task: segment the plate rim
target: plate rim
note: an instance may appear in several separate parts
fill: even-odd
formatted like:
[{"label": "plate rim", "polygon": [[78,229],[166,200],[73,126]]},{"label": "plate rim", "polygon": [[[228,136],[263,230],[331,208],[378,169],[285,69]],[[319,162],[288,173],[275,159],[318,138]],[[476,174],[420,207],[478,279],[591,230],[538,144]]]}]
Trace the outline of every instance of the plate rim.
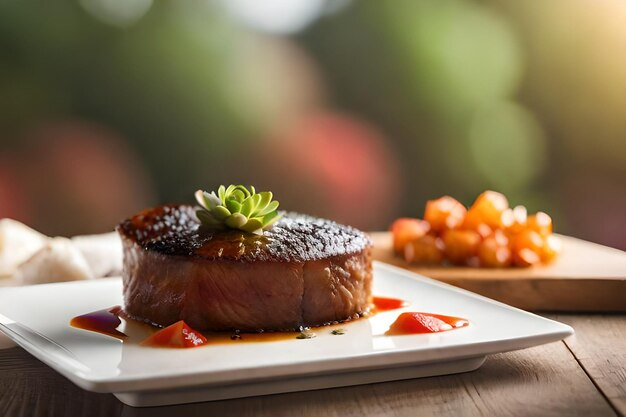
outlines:
[{"label": "plate rim", "polygon": [[[546,331],[528,336],[513,337],[502,340],[492,340],[445,347],[437,349],[438,358],[421,361],[410,356],[424,353],[413,349],[398,349],[390,351],[367,352],[346,357],[318,359],[294,363],[287,363],[256,368],[245,368],[216,371],[188,372],[151,376],[116,376],[98,377],[84,372],[63,359],[41,349],[26,339],[15,338],[12,334],[6,334],[17,344],[80,387],[93,392],[130,392],[173,388],[182,388],[200,385],[224,386],[256,381],[260,382],[295,376],[306,376],[323,375],[360,370],[372,370],[441,362],[450,360],[471,358],[522,349],[547,343],[556,342],[574,334],[574,329],[570,326],[526,311],[486,297],[380,261],[373,261],[374,270],[382,269],[407,279],[418,281],[472,298],[537,319],[553,326],[554,330]],[[119,276],[95,280],[41,284],[37,286],[91,285],[118,282]],[[27,291],[27,287],[2,287],[0,293],[11,291]],[[225,374],[230,376],[227,381],[220,380]],[[250,377],[250,370],[254,370],[254,376]],[[135,388],[141,382],[141,388]],[[297,371],[289,370],[298,367]],[[256,375],[260,372],[266,375]]]}]

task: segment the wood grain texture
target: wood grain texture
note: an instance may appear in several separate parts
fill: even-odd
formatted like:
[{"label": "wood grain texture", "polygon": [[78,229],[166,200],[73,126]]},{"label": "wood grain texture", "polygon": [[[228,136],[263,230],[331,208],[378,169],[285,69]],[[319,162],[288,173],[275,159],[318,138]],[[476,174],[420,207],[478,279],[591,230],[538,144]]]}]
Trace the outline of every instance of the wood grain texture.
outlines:
[{"label": "wood grain texture", "polygon": [[576,334],[566,339],[566,344],[582,366],[585,371],[592,379],[619,414],[626,415],[626,315],[601,316],[559,315],[554,318],[570,325],[575,329]]},{"label": "wood grain texture", "polygon": [[95,394],[81,390],[20,348],[0,350],[0,416],[51,416],[64,415],[113,416],[165,416],[180,415],[197,416],[226,415],[249,416],[309,416],[338,417],[441,415],[460,415],[467,416],[500,415],[522,416],[531,415],[554,416],[615,416],[612,408],[586,375],[564,343],[560,342],[520,351],[490,356],[480,370],[463,374],[341,388],[204,403],[152,408],[134,408],[122,405],[111,395]]},{"label": "wood grain texture", "polygon": [[403,259],[393,254],[390,234],[386,232],[371,233],[375,246],[373,253],[374,259],[401,267],[412,271],[486,296],[523,309],[537,311],[626,312],[626,253],[621,251],[573,238],[563,236],[563,253],[553,264],[528,268],[489,269],[485,268],[420,266],[407,264]]},{"label": "wood grain texture", "polygon": [[37,416],[120,416],[124,406],[111,394],[98,394],[84,391],[19,347],[0,350],[0,416],[6,417]]}]

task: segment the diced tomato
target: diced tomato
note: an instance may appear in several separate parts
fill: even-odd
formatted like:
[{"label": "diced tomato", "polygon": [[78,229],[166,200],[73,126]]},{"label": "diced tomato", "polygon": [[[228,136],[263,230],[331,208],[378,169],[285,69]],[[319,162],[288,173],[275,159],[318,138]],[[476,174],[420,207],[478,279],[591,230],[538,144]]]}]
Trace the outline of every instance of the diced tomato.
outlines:
[{"label": "diced tomato", "polygon": [[404,249],[404,257],[407,262],[419,264],[438,264],[442,262],[444,258],[444,250],[445,246],[442,239],[429,234],[427,234],[416,240],[407,243]]},{"label": "diced tomato", "polygon": [[511,246],[513,254],[513,262],[516,266],[525,267],[531,266],[540,262],[541,261],[540,254],[542,252],[544,244],[544,240],[540,234],[530,229],[527,229],[512,237],[511,242]]},{"label": "diced tomato", "polygon": [[432,230],[439,232],[449,229],[453,229],[461,225],[467,211],[466,207],[455,199],[449,196],[445,196],[434,200],[427,201],[425,209],[424,218],[430,225]]},{"label": "diced tomato", "polygon": [[392,226],[394,251],[408,262],[418,264],[440,264],[447,261],[454,264],[475,267],[487,267],[530,266],[541,262],[546,263],[553,261],[561,251],[560,239],[552,235],[553,224],[551,217],[542,211],[530,216],[525,206],[520,205],[510,208],[508,200],[503,194],[488,190],[479,195],[468,210],[460,202],[449,196],[427,201],[423,220],[403,218],[397,220]]},{"label": "diced tomato", "polygon": [[512,254],[510,249],[508,246],[508,238],[501,239],[496,235],[488,237],[481,242],[478,250],[478,254],[480,261],[480,266],[487,267],[498,268],[510,266],[512,259]]},{"label": "diced tomato", "polygon": [[493,230],[491,227],[484,223],[480,223],[472,229],[469,229],[463,228],[463,230],[473,230],[477,232],[483,239],[493,234]]},{"label": "diced tomato", "polygon": [[544,240],[540,234],[532,230],[527,229],[516,235],[512,237],[511,242],[514,251],[518,251],[524,249],[530,249],[538,254],[540,252],[544,244]]},{"label": "diced tomato", "polygon": [[541,261],[539,254],[531,249],[525,248],[524,249],[516,250],[513,254],[513,261],[516,266],[523,267],[528,267],[537,264]]},{"label": "diced tomato", "polygon": [[540,257],[543,262],[548,263],[553,261],[562,250],[562,242],[558,237],[553,235],[549,235],[544,238],[544,244],[540,253]]},{"label": "diced tomato", "polygon": [[536,214],[528,217],[527,224],[527,228],[536,232],[543,236],[547,236],[551,234],[553,229],[551,217],[547,214],[543,212],[537,212]]},{"label": "diced tomato", "polygon": [[469,322],[465,319],[456,317],[434,314],[419,312],[406,312],[400,314],[394,323],[390,327],[386,334],[389,335],[395,335],[418,334],[439,332],[451,330],[469,325]]},{"label": "diced tomato", "polygon": [[509,238],[505,232],[499,229],[496,229],[489,237],[493,237],[496,242],[499,246],[508,246],[510,242]]},{"label": "diced tomato", "polygon": [[515,234],[519,233],[524,230],[527,226],[528,216],[526,206],[519,205],[514,208],[506,210],[503,216],[503,225],[506,230],[507,234]]},{"label": "diced tomato", "polygon": [[460,264],[466,263],[469,259],[477,254],[478,248],[481,241],[481,237],[477,232],[470,230],[460,230],[455,229],[445,231],[442,238],[445,246],[445,252],[447,259],[453,263]]},{"label": "diced tomato", "polygon": [[402,254],[407,243],[418,239],[425,235],[430,230],[430,226],[426,221],[413,218],[399,218],[391,225],[390,229],[392,233],[394,251],[398,254]]},{"label": "diced tomato", "polygon": [[204,344],[208,341],[202,334],[188,326],[185,322],[181,320],[155,333],[142,342],[143,345],[158,347],[181,348],[190,348],[199,346]]},{"label": "diced tomato", "polygon": [[463,228],[474,230],[482,223],[486,224],[492,228],[503,228],[503,216],[509,205],[507,198],[503,194],[493,191],[486,191],[479,195],[468,211],[463,224]]}]

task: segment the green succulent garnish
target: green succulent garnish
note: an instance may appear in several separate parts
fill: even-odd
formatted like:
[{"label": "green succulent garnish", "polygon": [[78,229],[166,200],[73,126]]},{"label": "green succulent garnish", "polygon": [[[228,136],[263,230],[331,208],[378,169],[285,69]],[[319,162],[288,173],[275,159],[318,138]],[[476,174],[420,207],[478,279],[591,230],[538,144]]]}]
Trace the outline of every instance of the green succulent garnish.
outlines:
[{"label": "green succulent garnish", "polygon": [[252,185],[248,188],[242,185],[231,185],[227,187],[221,185],[218,189],[217,193],[200,190],[196,191],[195,198],[202,208],[196,211],[196,215],[203,225],[214,228],[227,228],[236,229],[260,235],[274,224],[281,216],[277,211],[279,201],[272,201],[273,194],[268,191],[257,193]]}]

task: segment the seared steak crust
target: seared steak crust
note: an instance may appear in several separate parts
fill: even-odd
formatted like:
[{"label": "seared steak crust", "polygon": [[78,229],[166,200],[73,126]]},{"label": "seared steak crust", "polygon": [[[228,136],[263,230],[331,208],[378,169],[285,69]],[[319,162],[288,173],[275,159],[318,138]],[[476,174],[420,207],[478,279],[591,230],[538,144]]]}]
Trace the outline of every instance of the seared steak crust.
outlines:
[{"label": "seared steak crust", "polygon": [[289,213],[261,236],[235,231],[221,231],[207,230],[198,223],[191,206],[176,206],[170,205],[145,210],[121,223],[117,229],[124,244],[124,268],[123,273],[125,310],[131,316],[160,325],[168,325],[182,319],[198,330],[290,330],[351,319],[368,311],[371,300],[371,271],[370,242],[365,233],[327,220]]}]

